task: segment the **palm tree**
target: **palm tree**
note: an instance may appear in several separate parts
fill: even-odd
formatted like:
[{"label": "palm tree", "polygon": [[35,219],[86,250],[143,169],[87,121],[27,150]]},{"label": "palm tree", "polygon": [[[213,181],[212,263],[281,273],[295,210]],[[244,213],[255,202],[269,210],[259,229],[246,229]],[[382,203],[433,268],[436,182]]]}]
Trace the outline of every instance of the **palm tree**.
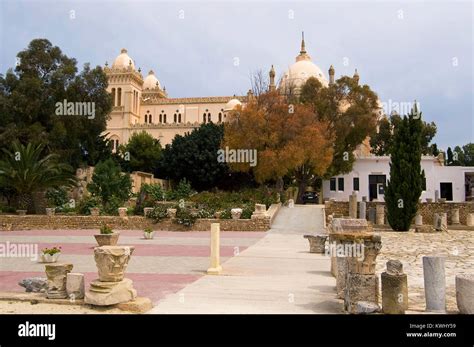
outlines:
[{"label": "palm tree", "polygon": [[12,151],[3,149],[4,154],[4,159],[0,161],[0,180],[4,186],[14,189],[18,198],[18,209],[26,209],[32,203],[32,194],[39,191],[43,191],[49,188],[64,186],[70,187],[75,185],[76,179],[72,167],[66,164],[58,162],[58,155],[54,154],[49,154],[43,155],[44,145],[34,145],[30,143],[26,146],[15,140],[11,147]]}]

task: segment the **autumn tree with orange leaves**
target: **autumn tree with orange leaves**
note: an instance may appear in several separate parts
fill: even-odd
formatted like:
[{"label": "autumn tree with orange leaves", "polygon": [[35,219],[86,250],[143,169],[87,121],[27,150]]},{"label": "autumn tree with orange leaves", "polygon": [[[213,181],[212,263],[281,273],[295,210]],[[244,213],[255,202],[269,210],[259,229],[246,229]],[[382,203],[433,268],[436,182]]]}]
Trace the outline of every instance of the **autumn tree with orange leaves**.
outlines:
[{"label": "autumn tree with orange leaves", "polygon": [[328,129],[328,123],[317,119],[310,107],[300,104],[289,104],[284,96],[275,91],[270,91],[250,99],[244,108],[239,107],[229,114],[224,130],[224,137],[222,148],[257,150],[257,164],[254,168],[247,163],[227,163],[233,171],[247,172],[252,171],[256,180],[261,183],[271,180],[276,180],[278,188],[282,189],[283,177],[289,175],[293,176],[298,172],[306,172],[306,177],[298,177],[305,189],[311,176],[323,176],[333,160],[333,140]]}]

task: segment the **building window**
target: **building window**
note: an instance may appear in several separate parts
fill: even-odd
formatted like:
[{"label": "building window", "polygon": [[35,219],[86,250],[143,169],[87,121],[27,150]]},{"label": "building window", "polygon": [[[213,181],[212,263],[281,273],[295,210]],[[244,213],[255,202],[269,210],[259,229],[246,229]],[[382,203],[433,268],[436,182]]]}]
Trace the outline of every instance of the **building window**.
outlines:
[{"label": "building window", "polygon": [[203,116],[203,123],[206,123],[206,113],[204,113]]},{"label": "building window", "polygon": [[177,115],[175,112],[174,117],[174,123],[177,123]]},{"label": "building window", "polygon": [[116,89],[114,88],[112,88],[111,93],[113,102],[113,106],[116,106]]},{"label": "building window", "polygon": [[353,190],[355,191],[359,191],[359,177],[354,177],[353,180]]},{"label": "building window", "polygon": [[163,123],[167,123],[167,117],[165,113],[163,116]]},{"label": "building window", "polygon": [[117,106],[121,106],[121,97],[122,89],[120,88],[118,88],[117,93]]},{"label": "building window", "polygon": [[212,122],[211,118],[211,114],[209,112],[207,115],[209,124],[211,122]]},{"label": "building window", "polygon": [[181,123],[182,122],[181,113],[179,113],[178,116],[178,123]]},{"label": "building window", "polygon": [[145,114],[145,123],[148,123],[148,114]]},{"label": "building window", "polygon": [[164,115],[160,114],[159,117],[159,122],[162,123],[162,119],[163,117],[162,116]]},{"label": "building window", "polygon": [[336,178],[330,178],[330,191],[336,191]]},{"label": "building window", "polygon": [[338,180],[338,191],[344,191],[344,179],[343,177],[339,177]]},{"label": "building window", "polygon": [[221,123],[222,121],[222,113],[219,113],[218,116],[218,123]]},{"label": "building window", "polygon": [[426,191],[426,177],[423,177],[422,182],[422,190],[425,191]]}]

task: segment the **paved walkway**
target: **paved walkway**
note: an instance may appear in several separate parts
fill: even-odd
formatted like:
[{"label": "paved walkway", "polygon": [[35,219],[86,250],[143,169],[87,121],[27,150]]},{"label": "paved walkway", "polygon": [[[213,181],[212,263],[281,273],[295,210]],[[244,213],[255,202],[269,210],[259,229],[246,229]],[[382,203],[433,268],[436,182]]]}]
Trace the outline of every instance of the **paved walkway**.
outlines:
[{"label": "paved walkway", "polygon": [[244,251],[223,263],[223,273],[218,276],[207,275],[188,285],[184,288],[160,301],[150,313],[287,313],[291,314],[318,313],[342,313],[342,301],[335,299],[335,280],[330,273],[330,261],[327,256],[308,253],[308,242],[301,235],[323,230],[323,212],[320,206],[312,206],[296,206],[292,209],[285,207],[281,209],[275,220],[272,228],[265,237]]},{"label": "paved walkway", "polygon": [[[135,249],[127,269],[126,277],[132,279],[139,295],[148,297],[155,303],[169,294],[177,292],[189,284],[203,276],[209,264],[209,232],[176,232],[158,231],[153,240],[145,240],[140,230],[121,231],[119,245],[134,245]],[[88,283],[98,277],[93,252],[96,242],[93,236],[98,230],[30,230],[28,231],[16,231],[0,232],[0,244],[11,247],[15,247],[21,244],[36,246],[39,253],[45,247],[62,246],[62,252],[59,261],[73,263],[73,272],[80,272],[85,274],[86,288],[88,288]],[[23,278],[36,276],[45,278],[44,265],[29,257],[5,256],[0,254],[0,291],[9,291],[24,292],[24,289],[17,284]],[[221,234],[221,253],[224,261],[247,248],[265,236],[265,232],[226,232]]]}]

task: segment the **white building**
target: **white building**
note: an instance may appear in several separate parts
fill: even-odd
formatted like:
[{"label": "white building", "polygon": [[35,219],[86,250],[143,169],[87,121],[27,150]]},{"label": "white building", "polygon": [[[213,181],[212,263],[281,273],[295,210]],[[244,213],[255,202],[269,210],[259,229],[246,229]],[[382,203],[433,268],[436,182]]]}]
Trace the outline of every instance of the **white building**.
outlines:
[{"label": "white building", "polygon": [[[353,169],[350,173],[333,177],[329,180],[323,181],[323,197],[326,199],[334,199],[338,201],[348,201],[350,194],[355,190],[358,194],[358,200],[362,200],[364,196],[370,201],[376,199],[379,201],[384,201],[384,190],[387,182],[390,178],[390,157],[386,156],[366,156],[357,158],[354,164]],[[461,202],[474,199],[474,167],[448,166],[444,166],[444,158],[440,157],[426,156],[422,156],[421,167],[425,172],[426,184],[421,196],[423,201],[428,198],[435,200],[435,190],[440,198],[444,198],[448,201]]]}]

